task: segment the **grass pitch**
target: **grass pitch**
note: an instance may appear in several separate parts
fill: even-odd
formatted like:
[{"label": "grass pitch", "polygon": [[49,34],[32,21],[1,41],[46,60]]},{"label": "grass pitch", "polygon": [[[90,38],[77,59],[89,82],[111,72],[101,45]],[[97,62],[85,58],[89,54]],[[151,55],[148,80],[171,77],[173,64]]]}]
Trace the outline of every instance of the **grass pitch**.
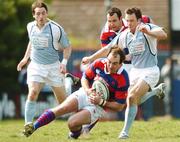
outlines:
[{"label": "grass pitch", "polygon": [[57,120],[53,122],[47,126],[43,127],[38,130],[31,136],[27,138],[22,135],[21,132],[23,128],[24,122],[23,120],[6,120],[0,121],[0,142],[69,142],[73,141],[80,142],[116,142],[120,141],[133,142],[180,142],[180,120],[156,118],[149,121],[136,121],[134,122],[130,132],[130,138],[127,140],[120,140],[117,138],[119,133],[123,126],[123,122],[121,121],[111,121],[99,122],[91,132],[88,136],[81,137],[77,140],[69,140],[67,139],[68,129],[66,121]]}]

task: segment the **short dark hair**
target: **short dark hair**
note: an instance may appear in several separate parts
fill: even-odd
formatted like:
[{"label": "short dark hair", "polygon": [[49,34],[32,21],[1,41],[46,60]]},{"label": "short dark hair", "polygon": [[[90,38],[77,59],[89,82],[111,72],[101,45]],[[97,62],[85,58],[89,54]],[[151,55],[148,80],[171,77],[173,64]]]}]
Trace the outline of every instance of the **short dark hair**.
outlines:
[{"label": "short dark hair", "polygon": [[119,8],[113,7],[107,11],[107,15],[108,13],[111,17],[112,16],[116,13],[119,18],[119,20],[122,15],[121,10]]},{"label": "short dark hair", "polygon": [[138,21],[138,19],[142,19],[142,14],[140,9],[136,7],[132,7],[134,8],[129,8],[125,10],[126,15],[127,14],[131,14],[129,15],[135,14],[135,15],[137,19]]},{"label": "short dark hair", "polygon": [[107,56],[110,54],[112,54],[115,58],[118,54],[120,57],[119,64],[123,63],[125,59],[125,55],[123,50],[116,45],[112,47],[111,48],[111,49]]},{"label": "short dark hair", "polygon": [[43,2],[36,0],[38,1],[36,1],[33,3],[31,9],[32,7],[32,14],[36,13],[35,12],[35,10],[34,12],[35,8],[38,8],[36,7],[40,8],[44,7],[48,13],[48,8],[46,4]]}]

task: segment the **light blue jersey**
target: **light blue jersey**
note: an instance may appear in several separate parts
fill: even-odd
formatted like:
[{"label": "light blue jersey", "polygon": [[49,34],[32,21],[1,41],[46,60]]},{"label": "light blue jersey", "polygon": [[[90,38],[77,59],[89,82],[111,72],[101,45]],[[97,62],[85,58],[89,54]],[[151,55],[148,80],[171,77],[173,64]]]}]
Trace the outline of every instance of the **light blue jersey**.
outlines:
[{"label": "light blue jersey", "polygon": [[[135,68],[144,68],[156,66],[158,62],[157,59],[157,39],[153,37],[136,30],[135,34],[132,34],[128,29],[122,33],[119,38],[119,46],[124,48],[128,48],[129,54],[131,55],[131,59],[132,63]],[[146,24],[146,27],[150,30],[154,29],[155,28],[161,28],[153,24]]]},{"label": "light blue jersey", "polygon": [[64,31],[62,27],[53,21],[51,20],[49,20],[44,26],[42,29],[39,29],[36,25],[36,21],[35,21],[28,23],[27,28],[30,41],[32,48],[30,57],[32,61],[38,64],[44,64],[44,65],[48,64],[52,64],[58,61],[59,59],[59,49],[61,48],[65,48],[70,46],[70,43],[65,32]]}]

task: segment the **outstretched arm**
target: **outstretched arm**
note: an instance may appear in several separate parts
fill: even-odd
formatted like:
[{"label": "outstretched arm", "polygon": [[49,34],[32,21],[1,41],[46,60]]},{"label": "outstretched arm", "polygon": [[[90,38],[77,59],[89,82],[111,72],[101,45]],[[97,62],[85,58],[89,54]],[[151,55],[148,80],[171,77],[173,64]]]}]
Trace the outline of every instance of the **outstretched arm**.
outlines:
[{"label": "outstretched arm", "polygon": [[102,48],[90,56],[85,57],[82,59],[82,63],[85,64],[87,64],[95,60],[96,59],[103,57],[106,57],[110,50],[110,48],[103,47],[105,48]]}]

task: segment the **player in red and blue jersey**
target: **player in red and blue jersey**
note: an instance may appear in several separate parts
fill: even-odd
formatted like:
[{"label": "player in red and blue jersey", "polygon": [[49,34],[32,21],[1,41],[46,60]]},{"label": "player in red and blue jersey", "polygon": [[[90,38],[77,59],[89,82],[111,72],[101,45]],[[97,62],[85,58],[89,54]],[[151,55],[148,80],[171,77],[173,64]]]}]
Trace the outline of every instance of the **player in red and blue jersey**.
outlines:
[{"label": "player in red and blue jersey", "polygon": [[[111,100],[115,101],[114,100],[118,103],[125,104],[127,95],[127,91],[129,86],[129,80],[127,72],[122,67],[120,68],[116,71],[116,70],[109,72],[107,67],[110,66],[107,64],[113,64],[108,62],[111,62],[107,59],[109,58],[100,58],[102,59],[98,59],[91,64],[86,70],[83,75],[84,79],[85,78],[91,83],[93,82],[95,77],[100,77],[104,79],[108,85],[109,90],[110,94],[110,102]],[[112,70],[113,70],[113,66],[112,65]]]},{"label": "player in red and blue jersey", "polygon": [[[111,110],[120,111],[124,110],[126,105],[126,101],[127,93],[129,85],[129,80],[127,72],[123,69],[122,64],[125,58],[124,52],[118,47],[112,49],[106,58],[99,59],[93,62],[85,71],[81,80],[82,87],[69,96],[63,103],[55,107],[44,112],[34,123],[30,123],[25,126],[25,130],[24,134],[28,137],[36,130],[41,127],[53,121],[55,118],[71,112],[76,112],[68,119],[68,126],[70,131],[69,138],[77,139],[83,131],[82,126],[85,124],[90,124],[103,116],[106,108]],[[110,99],[106,100],[103,100],[100,95],[97,94],[91,86],[94,80],[99,78],[103,79],[106,83],[110,93]]]}]

